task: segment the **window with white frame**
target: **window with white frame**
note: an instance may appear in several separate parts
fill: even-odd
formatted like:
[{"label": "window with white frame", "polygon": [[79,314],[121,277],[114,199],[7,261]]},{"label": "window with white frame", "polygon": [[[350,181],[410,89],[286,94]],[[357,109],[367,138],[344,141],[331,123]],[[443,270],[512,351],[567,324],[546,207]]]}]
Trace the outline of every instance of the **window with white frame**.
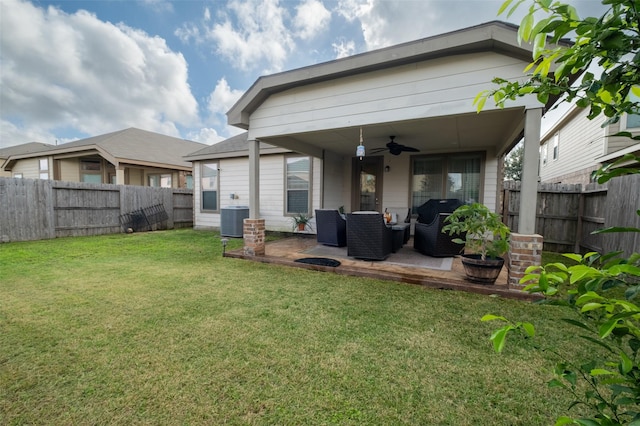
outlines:
[{"label": "window with white frame", "polygon": [[306,156],[305,157],[295,156],[287,156],[285,162],[286,167],[285,174],[285,198],[286,202],[285,211],[286,214],[293,214],[302,213],[309,214],[310,210],[310,202],[311,198],[310,194],[311,184],[311,158]]},{"label": "window with white frame", "polygon": [[219,211],[219,164],[216,162],[205,162],[201,164],[201,176],[200,180],[201,184],[201,209],[204,211]]},{"label": "window with white frame", "polygon": [[39,160],[39,178],[42,179],[49,179],[49,165],[48,158],[42,158],[40,159]]},{"label": "window with white frame", "polygon": [[[624,130],[631,129],[636,130],[640,129],[640,114],[624,114],[621,120],[621,128]],[[629,93],[629,100],[633,101],[638,102],[640,101],[640,97],[639,97],[632,93]]]},{"label": "window with white frame", "polygon": [[542,164],[544,167],[547,163],[547,143],[544,143],[541,147],[541,154]]},{"label": "window with white frame", "polygon": [[552,155],[553,160],[557,160],[559,155],[559,134],[556,133],[553,138],[552,149],[553,150]]},{"label": "window with white frame", "polygon": [[425,156],[417,156],[412,158],[412,212],[416,213],[419,206],[430,199],[436,199],[455,198],[467,203],[480,201],[481,187],[481,175],[482,153],[466,153],[460,154]]},{"label": "window with white frame", "polygon": [[148,175],[148,185],[151,187],[172,188],[172,177],[170,173],[165,174],[152,174]]}]

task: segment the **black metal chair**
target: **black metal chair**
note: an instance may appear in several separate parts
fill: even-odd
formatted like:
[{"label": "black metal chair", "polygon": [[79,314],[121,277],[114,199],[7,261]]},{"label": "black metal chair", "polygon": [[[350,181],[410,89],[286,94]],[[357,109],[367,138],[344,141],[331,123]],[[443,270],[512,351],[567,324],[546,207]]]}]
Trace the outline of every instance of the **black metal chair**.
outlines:
[{"label": "black metal chair", "polygon": [[464,239],[465,235],[448,235],[448,233],[442,233],[442,228],[445,224],[445,218],[464,202],[457,199],[431,199],[418,208],[418,219],[415,224],[414,233],[414,248],[421,253],[433,257],[451,257],[459,254],[464,250],[464,245],[454,243],[451,239],[458,238]]},{"label": "black metal chair", "polygon": [[331,246],[343,247],[347,244],[346,229],[346,222],[345,218],[341,216],[338,210],[322,209],[317,209],[315,212],[317,239],[318,243]]},{"label": "black metal chair", "polygon": [[355,212],[347,215],[347,255],[353,257],[368,260],[384,260],[392,253],[393,247],[393,230],[386,225],[382,214],[375,212]]}]

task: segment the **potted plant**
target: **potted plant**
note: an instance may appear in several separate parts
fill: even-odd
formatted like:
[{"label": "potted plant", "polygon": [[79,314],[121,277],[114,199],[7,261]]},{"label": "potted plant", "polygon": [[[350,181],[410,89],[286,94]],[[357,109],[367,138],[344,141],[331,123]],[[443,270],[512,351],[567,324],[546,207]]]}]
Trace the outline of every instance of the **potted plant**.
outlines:
[{"label": "potted plant", "polygon": [[465,244],[465,253],[462,257],[462,262],[469,280],[485,283],[494,283],[498,276],[504,264],[504,255],[509,249],[509,238],[510,230],[501,220],[499,215],[490,211],[486,206],[480,203],[474,203],[458,207],[452,214],[445,219],[447,223],[442,229],[443,233],[465,235],[465,239],[456,238],[452,241],[461,244]]},{"label": "potted plant", "polygon": [[296,213],[292,218],[293,225],[293,229],[296,230],[296,229],[300,232],[304,231],[307,226],[309,224],[311,217],[304,213]]}]

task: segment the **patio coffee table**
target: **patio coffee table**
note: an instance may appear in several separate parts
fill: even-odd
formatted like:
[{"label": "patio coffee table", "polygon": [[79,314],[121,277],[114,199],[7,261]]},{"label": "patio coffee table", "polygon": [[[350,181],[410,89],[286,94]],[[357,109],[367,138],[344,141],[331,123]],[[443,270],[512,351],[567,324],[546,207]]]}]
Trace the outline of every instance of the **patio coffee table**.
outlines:
[{"label": "patio coffee table", "polygon": [[392,251],[397,252],[404,245],[405,233],[410,224],[404,223],[399,224],[388,224],[387,226],[393,230],[393,240]]}]

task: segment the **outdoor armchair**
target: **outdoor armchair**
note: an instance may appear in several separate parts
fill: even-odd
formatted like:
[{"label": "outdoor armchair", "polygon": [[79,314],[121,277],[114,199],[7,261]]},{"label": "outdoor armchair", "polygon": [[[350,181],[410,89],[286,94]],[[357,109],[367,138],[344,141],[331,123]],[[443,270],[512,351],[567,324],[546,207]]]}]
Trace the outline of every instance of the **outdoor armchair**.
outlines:
[{"label": "outdoor armchair", "polygon": [[346,220],[337,210],[323,209],[322,210],[318,209],[315,213],[317,236],[317,242],[321,244],[332,246],[343,247],[347,244],[346,229]]},{"label": "outdoor armchair", "polygon": [[352,257],[369,260],[384,260],[391,254],[393,247],[393,230],[386,225],[382,214],[377,212],[355,212],[347,215],[347,254]]},{"label": "outdoor armchair", "polygon": [[457,244],[451,241],[454,237],[464,239],[464,235],[449,235],[442,232],[442,228],[445,224],[446,217],[464,203],[457,199],[431,199],[418,208],[418,219],[415,224],[414,233],[414,248],[423,254],[434,257],[450,257],[460,254],[464,248],[464,244]]}]

